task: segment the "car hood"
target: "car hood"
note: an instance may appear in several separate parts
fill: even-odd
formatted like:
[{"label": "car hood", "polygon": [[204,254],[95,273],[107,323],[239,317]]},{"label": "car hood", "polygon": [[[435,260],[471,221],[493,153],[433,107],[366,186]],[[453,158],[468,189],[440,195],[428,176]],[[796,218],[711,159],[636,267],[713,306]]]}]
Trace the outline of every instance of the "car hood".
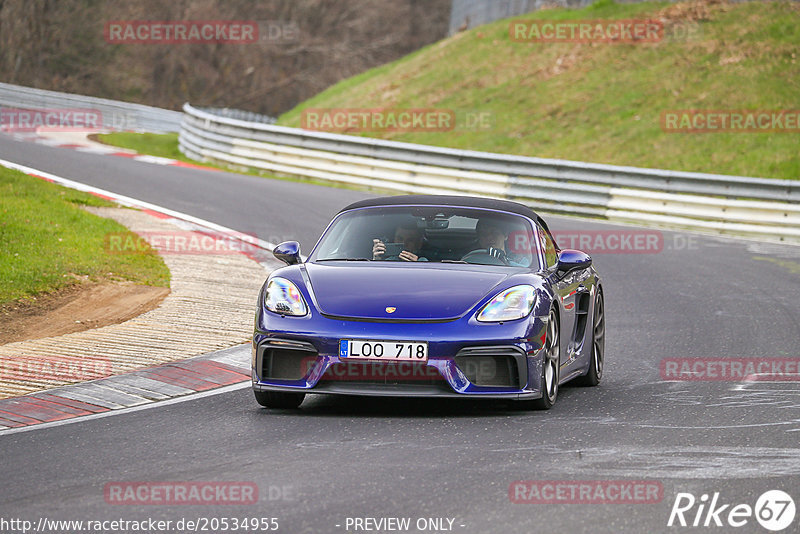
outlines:
[{"label": "car hood", "polygon": [[[321,312],[327,315],[357,319],[388,320],[441,320],[454,319],[463,315],[473,307],[494,288],[516,271],[508,269],[473,265],[419,264],[405,265],[401,263],[384,262],[379,264],[346,263],[304,264],[311,283],[311,289]],[[396,308],[391,314],[386,308]]]}]

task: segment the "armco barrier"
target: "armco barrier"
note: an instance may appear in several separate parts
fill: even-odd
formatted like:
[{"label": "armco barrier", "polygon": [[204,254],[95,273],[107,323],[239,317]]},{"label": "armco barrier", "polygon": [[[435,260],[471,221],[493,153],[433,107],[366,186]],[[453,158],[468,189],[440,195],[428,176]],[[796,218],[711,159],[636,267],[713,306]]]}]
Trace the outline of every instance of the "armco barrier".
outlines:
[{"label": "armco barrier", "polygon": [[0,107],[11,108],[43,110],[86,109],[95,110],[102,118],[102,127],[109,130],[145,131],[150,132],[175,132],[179,131],[182,116],[180,112],[138,104],[80,95],[38,89],[4,83],[0,83]]},{"label": "armco barrier", "polygon": [[467,151],[310,131],[245,121],[215,115],[185,104],[179,138],[180,150],[191,158],[297,176],[407,193],[467,194],[515,199],[541,211],[599,217],[617,221],[629,221],[786,241],[800,242],[800,182],[618,166]]}]

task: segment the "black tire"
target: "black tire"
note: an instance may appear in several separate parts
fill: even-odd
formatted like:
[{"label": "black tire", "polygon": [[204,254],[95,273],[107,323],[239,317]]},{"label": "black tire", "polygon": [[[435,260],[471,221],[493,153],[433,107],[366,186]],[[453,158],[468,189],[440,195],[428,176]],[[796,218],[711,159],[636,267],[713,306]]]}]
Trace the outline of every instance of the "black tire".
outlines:
[{"label": "black tire", "polygon": [[278,392],[272,391],[253,391],[257,402],[263,407],[277,409],[294,409],[298,408],[305,398],[305,393]]},{"label": "black tire", "polygon": [[548,318],[547,333],[543,355],[541,380],[542,388],[542,398],[533,400],[516,401],[516,408],[526,410],[532,409],[537,410],[549,410],[555,404],[558,395],[560,372],[560,345],[559,324],[555,311],[551,310]]},{"label": "black tire", "polygon": [[594,310],[592,328],[592,351],[589,368],[587,374],[578,378],[574,381],[576,385],[587,387],[593,387],[599,384],[603,375],[605,348],[605,314],[604,301],[602,291],[598,290]]}]

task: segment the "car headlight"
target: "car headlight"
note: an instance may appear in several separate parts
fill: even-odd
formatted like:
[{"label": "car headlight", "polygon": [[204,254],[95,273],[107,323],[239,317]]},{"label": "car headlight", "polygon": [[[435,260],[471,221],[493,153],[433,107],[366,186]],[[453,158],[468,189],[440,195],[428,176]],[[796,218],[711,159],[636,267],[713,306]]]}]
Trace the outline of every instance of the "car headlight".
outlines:
[{"label": "car headlight", "polygon": [[265,305],[268,310],[282,315],[299,316],[305,316],[308,312],[308,308],[302,296],[296,286],[288,280],[281,278],[273,278],[268,284],[265,296]]},{"label": "car headlight", "polygon": [[536,296],[534,287],[527,285],[520,285],[505,290],[499,293],[486,304],[483,307],[477,315],[477,320],[483,322],[499,322],[520,319],[527,316],[531,311],[534,305]]}]

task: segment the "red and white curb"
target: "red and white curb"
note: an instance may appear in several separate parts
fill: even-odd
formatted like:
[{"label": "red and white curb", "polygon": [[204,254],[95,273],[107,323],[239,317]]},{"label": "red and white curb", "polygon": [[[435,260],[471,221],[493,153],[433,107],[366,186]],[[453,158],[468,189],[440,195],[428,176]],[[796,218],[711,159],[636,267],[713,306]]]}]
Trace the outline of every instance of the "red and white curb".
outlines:
[{"label": "red and white curb", "polygon": [[48,136],[37,132],[16,132],[8,134],[16,141],[32,142],[56,148],[72,149],[81,152],[126,158],[136,161],[165,166],[173,166],[212,171],[222,171],[214,167],[188,163],[183,161],[138,153],[134,151],[111,146],[89,140],[87,136],[93,133],[108,133],[105,131],[70,133],[55,132]]},{"label": "red and white curb", "polygon": [[0,436],[29,429],[33,426],[46,427],[64,424],[74,419],[103,414],[108,415],[142,408],[154,403],[165,404],[170,399],[189,396],[196,399],[198,392],[223,392],[246,387],[250,382],[250,345],[241,345],[209,354],[74,385],[64,386],[23,396],[0,400]]},{"label": "red and white curb", "polygon": [[[250,348],[246,345],[213,353],[84,383],[60,387],[27,395],[0,400],[0,435],[68,423],[77,418],[97,417],[146,408],[155,403],[162,405],[203,395],[243,388],[250,384]],[[21,171],[31,176],[74,189],[86,192],[122,205],[139,209],[153,216],[168,220],[183,229],[238,239],[238,233],[226,227],[192,216],[71,180],[9,161],[0,159],[0,165]],[[246,254],[269,270],[281,265],[268,254],[276,245],[258,239],[247,239],[246,244],[251,247],[255,244],[258,254]]]}]

